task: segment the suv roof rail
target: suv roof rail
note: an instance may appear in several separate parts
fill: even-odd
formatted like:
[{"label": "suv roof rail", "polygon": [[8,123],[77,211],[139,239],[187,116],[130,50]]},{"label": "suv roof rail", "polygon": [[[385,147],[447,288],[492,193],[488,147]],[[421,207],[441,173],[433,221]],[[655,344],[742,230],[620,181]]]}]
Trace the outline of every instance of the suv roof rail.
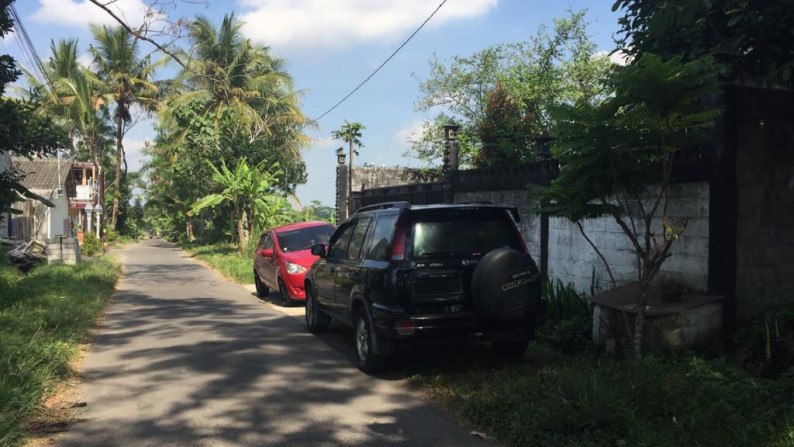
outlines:
[{"label": "suv roof rail", "polygon": [[482,200],[478,201],[458,202],[455,204],[460,204],[479,205],[494,205],[494,202],[490,200]]},{"label": "suv roof rail", "polygon": [[397,208],[402,209],[411,207],[410,203],[406,201],[397,201],[393,202],[386,202],[360,207],[356,212],[356,213],[360,212],[392,208]]}]

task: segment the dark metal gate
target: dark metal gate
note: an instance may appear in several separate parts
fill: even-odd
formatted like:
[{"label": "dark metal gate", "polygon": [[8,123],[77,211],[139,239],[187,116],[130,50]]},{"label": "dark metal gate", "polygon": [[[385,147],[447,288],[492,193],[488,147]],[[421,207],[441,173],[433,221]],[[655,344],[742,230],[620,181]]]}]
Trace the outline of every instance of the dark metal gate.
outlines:
[{"label": "dark metal gate", "polygon": [[430,183],[398,186],[369,189],[365,189],[359,192],[354,192],[352,196],[351,213],[364,206],[387,202],[403,201],[408,202],[413,205],[433,204],[444,203],[444,196],[443,183]]}]

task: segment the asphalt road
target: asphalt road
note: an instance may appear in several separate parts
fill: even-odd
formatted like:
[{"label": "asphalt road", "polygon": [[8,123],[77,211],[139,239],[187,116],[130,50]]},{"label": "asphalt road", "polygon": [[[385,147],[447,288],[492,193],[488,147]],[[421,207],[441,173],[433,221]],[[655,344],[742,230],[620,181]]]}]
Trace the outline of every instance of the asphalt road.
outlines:
[{"label": "asphalt road", "polygon": [[383,446],[491,446],[495,443],[469,435],[472,428],[460,426],[416,389],[395,377],[377,378],[362,374],[353,364],[352,336],[341,330],[319,337],[308,334],[293,308],[290,316],[257,299],[247,288],[230,283],[193,260],[172,245],[155,239],[130,246],[121,253],[125,274],[84,362],[80,399],[88,403],[57,445],[62,447],[85,446]]}]

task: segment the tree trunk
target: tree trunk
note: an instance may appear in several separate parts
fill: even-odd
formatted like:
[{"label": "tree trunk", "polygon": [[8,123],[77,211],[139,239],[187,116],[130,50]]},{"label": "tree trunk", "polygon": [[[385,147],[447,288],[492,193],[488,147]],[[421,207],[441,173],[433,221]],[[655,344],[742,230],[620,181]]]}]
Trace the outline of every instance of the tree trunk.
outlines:
[{"label": "tree trunk", "polygon": [[247,244],[247,238],[245,232],[244,223],[246,219],[246,214],[244,210],[241,210],[238,216],[237,227],[238,238],[239,248],[239,254],[244,255]]},{"label": "tree trunk", "polygon": [[117,142],[117,150],[115,168],[113,205],[111,221],[110,223],[111,229],[115,231],[118,217],[121,197],[121,193],[120,189],[121,185],[122,144],[123,133],[123,122],[120,109],[117,113],[117,130],[116,134]]},{"label": "tree trunk", "polygon": [[186,236],[187,234],[188,241],[192,242],[195,241],[194,230],[194,225],[193,218],[189,216],[187,219],[186,228]]}]

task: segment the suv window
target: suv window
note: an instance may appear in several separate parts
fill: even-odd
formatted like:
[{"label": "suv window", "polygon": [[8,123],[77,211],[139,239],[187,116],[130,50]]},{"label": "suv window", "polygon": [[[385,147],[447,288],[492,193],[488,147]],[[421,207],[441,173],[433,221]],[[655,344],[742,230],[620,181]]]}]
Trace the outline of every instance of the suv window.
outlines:
[{"label": "suv window", "polygon": [[522,251],[522,247],[512,223],[504,210],[484,212],[480,210],[462,212],[457,210],[452,212],[426,213],[417,214],[414,218],[411,228],[411,240],[412,258],[417,258],[437,256],[476,256],[483,255],[496,248],[507,247]]},{"label": "suv window", "polygon": [[384,261],[388,260],[389,254],[389,250],[394,232],[396,222],[399,216],[397,215],[386,215],[378,217],[375,225],[368,251],[366,255],[367,259],[378,261]]},{"label": "suv window", "polygon": [[332,258],[339,259],[343,258],[347,249],[347,246],[353,231],[355,222],[351,222],[339,228],[335,236],[337,237],[332,237],[331,241],[331,245],[328,251],[328,258]]},{"label": "suv window", "polygon": [[371,221],[371,217],[363,217],[359,219],[355,229],[353,232],[347,252],[347,260],[359,260],[362,250],[364,244],[364,240]]}]

